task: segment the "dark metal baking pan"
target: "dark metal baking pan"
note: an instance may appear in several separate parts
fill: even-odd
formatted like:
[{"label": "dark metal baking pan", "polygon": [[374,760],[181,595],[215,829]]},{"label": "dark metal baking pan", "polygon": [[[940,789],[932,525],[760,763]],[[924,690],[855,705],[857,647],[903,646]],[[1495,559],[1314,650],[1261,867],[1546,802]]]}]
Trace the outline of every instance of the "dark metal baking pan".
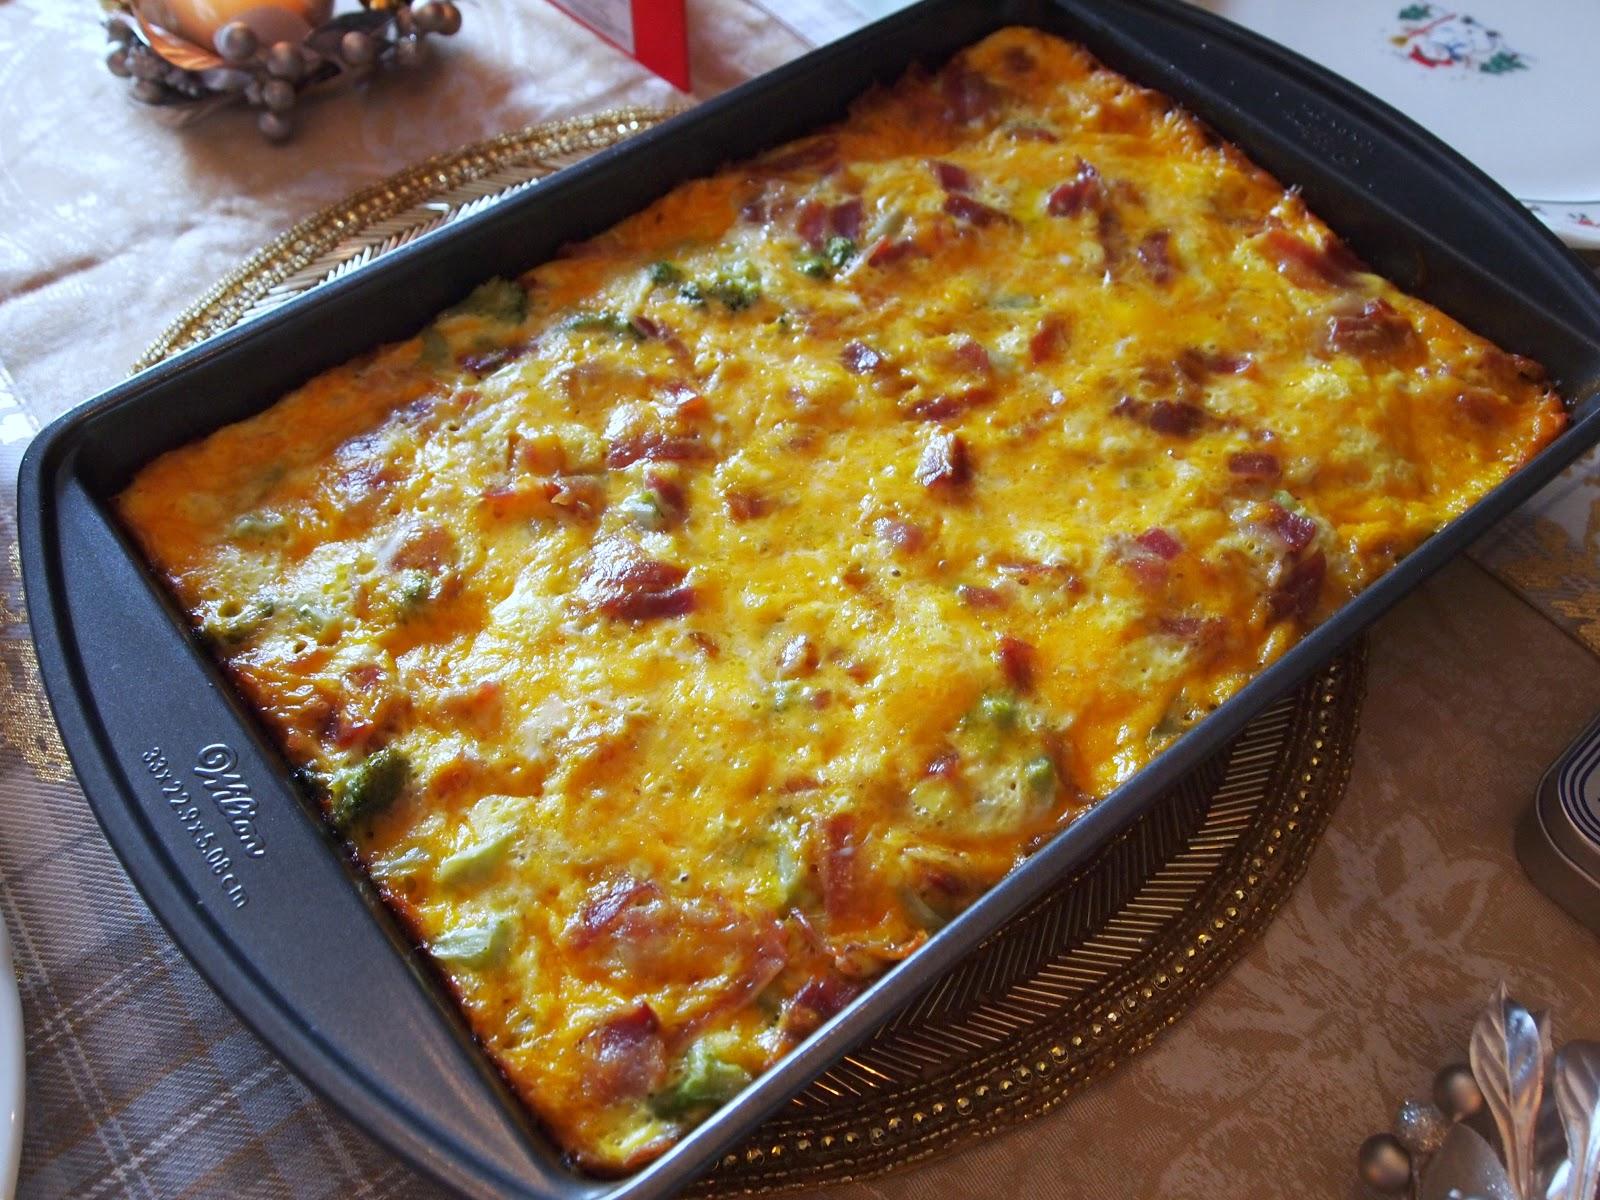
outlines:
[{"label": "dark metal baking pan", "polygon": [[[1175,0],[929,0],[715,100],[121,385],[56,422],[32,444],[21,470],[20,517],[24,574],[43,677],[83,789],[130,876],[179,945],[238,1014],[299,1073],[363,1128],[445,1183],[473,1196],[649,1198],[670,1194],[1014,913],[1042,893],[1243,727],[1244,723],[1600,437],[1600,283],[1488,178],[1393,110],[1293,54]],[[573,1170],[512,1097],[472,1040],[458,1011],[293,784],[286,766],[110,517],[106,501],[152,456],[259,410],[315,373],[383,342],[408,336],[482,280],[537,265],[562,244],[600,231],[685,180],[834,120],[871,83],[896,79],[914,60],[933,65],[1000,26],[1020,21],[1083,43],[1114,68],[1177,99],[1289,184],[1378,270],[1509,349],[1542,360],[1573,405],[1573,423],[1551,447],[1350,603],[1148,767],[1072,825],[798,1050],[654,1164],[622,1180],[597,1180]]]}]

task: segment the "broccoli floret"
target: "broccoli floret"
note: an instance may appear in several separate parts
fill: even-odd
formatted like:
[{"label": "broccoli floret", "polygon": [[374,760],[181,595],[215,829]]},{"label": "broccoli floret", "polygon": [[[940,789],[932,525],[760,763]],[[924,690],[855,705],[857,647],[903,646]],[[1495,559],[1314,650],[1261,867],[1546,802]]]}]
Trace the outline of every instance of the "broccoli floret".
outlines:
[{"label": "broccoli floret", "polygon": [[811,278],[822,279],[831,278],[832,269],[828,261],[822,253],[807,251],[796,256],[796,268],[803,274]]},{"label": "broccoli floret", "polygon": [[599,332],[631,337],[635,340],[642,340],[642,335],[627,317],[613,310],[601,310],[576,314],[564,323],[563,328],[575,332]]},{"label": "broccoli floret", "polygon": [[256,599],[243,606],[230,602],[223,605],[219,608],[215,619],[207,623],[205,630],[213,639],[230,645],[242,642],[253,636],[276,611],[276,603],[269,599]]},{"label": "broccoli floret", "polygon": [[694,1044],[685,1057],[681,1074],[675,1082],[649,1099],[650,1107],[656,1115],[671,1119],[698,1109],[719,1105],[732,1098],[750,1082],[751,1076],[744,1068],[720,1058],[701,1041]]},{"label": "broccoli floret", "polygon": [[446,316],[468,315],[511,324],[518,324],[525,318],[527,310],[527,293],[514,281],[497,278],[478,286],[463,302],[446,311]]},{"label": "broccoli floret", "polygon": [[646,490],[627,498],[619,506],[619,510],[636,525],[647,530],[660,530],[666,526],[666,514],[658,496],[654,491]]},{"label": "broccoli floret", "polygon": [[503,833],[495,837],[471,844],[445,857],[438,865],[436,877],[442,884],[458,884],[480,879],[488,874],[503,861],[514,840],[509,833]]},{"label": "broccoli floret", "polygon": [[329,818],[339,829],[347,829],[358,820],[375,815],[394,802],[408,781],[411,771],[410,759],[396,747],[383,747],[360,763],[335,772],[327,786]]},{"label": "broccoli floret", "polygon": [[404,613],[411,612],[433,597],[435,579],[431,574],[420,569],[410,568],[401,572],[395,582],[394,593],[396,605]]},{"label": "broccoli floret", "polygon": [[755,267],[747,262],[740,261],[730,264],[718,272],[707,289],[708,294],[723,304],[732,311],[739,311],[755,304],[762,294],[761,278]]},{"label": "broccoli floret", "polygon": [[235,540],[263,540],[274,537],[284,532],[287,527],[287,519],[280,513],[267,509],[241,515],[230,525],[229,534]]},{"label": "broccoli floret", "polygon": [[805,251],[798,255],[796,260],[798,269],[804,274],[813,278],[830,279],[852,261],[858,252],[855,241],[845,237],[836,236],[829,239],[821,251]]},{"label": "broccoli floret", "polygon": [[376,859],[369,868],[370,874],[379,881],[409,878],[428,866],[432,861],[432,857],[426,850],[415,847],[392,859]]},{"label": "broccoli floret", "polygon": [[647,270],[649,279],[652,284],[658,286],[666,286],[682,283],[685,279],[685,275],[682,269],[672,262],[662,260],[652,263]]},{"label": "broccoli floret", "polygon": [[973,720],[993,727],[1000,730],[1010,730],[1016,728],[1021,714],[1017,699],[1008,692],[991,692],[985,694],[979,701],[973,713]]},{"label": "broccoli floret", "polygon": [[1055,764],[1048,755],[1041,755],[1031,759],[1024,765],[1022,775],[1023,781],[1028,790],[1035,795],[1042,798],[1054,797],[1058,784],[1058,778]]},{"label": "broccoli floret", "polygon": [[504,916],[495,916],[481,922],[457,926],[442,933],[429,944],[429,949],[435,958],[442,962],[474,969],[483,969],[499,964],[509,947],[511,930],[509,921]]},{"label": "broccoli floret", "polygon": [[836,271],[841,270],[857,256],[857,246],[853,240],[846,237],[836,236],[829,239],[824,250],[824,256],[831,267]]},{"label": "broccoli floret", "polygon": [[422,332],[419,359],[421,364],[435,370],[451,366],[452,358],[449,342],[436,326],[431,326]]}]

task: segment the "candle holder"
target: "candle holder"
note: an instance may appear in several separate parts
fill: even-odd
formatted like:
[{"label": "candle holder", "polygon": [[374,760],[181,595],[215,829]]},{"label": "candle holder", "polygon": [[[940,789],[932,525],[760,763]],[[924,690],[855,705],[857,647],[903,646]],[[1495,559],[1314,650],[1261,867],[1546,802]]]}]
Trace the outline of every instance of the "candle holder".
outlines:
[{"label": "candle holder", "polygon": [[128,0],[109,0],[105,26],[111,43],[105,62],[114,75],[132,80],[132,96],[151,107],[163,124],[185,126],[219,109],[242,104],[258,110],[257,128],[268,141],[282,142],[293,134],[295,112],[305,94],[347,86],[385,68],[412,68],[424,61],[427,35],[451,36],[461,28],[461,13],[452,0],[364,0],[359,8],[335,15],[330,0]]},{"label": "candle holder", "polygon": [[1432,1100],[1408,1099],[1399,1108],[1392,1132],[1377,1133],[1361,1144],[1356,1167],[1369,1195],[1421,1200],[1595,1200],[1600,1179],[1600,1043],[1573,1040],[1555,1048],[1549,1014],[1532,1012],[1510,997],[1502,981],[1472,1030],[1468,1062],[1448,1065],[1435,1076]]}]

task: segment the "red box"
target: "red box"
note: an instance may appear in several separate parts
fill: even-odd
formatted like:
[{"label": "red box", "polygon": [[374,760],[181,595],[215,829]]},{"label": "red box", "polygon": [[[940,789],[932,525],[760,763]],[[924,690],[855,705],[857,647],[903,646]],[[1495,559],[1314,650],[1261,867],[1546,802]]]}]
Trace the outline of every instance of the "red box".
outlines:
[{"label": "red box", "polygon": [[691,87],[688,51],[685,0],[551,0],[556,6],[681,90],[688,91]]}]

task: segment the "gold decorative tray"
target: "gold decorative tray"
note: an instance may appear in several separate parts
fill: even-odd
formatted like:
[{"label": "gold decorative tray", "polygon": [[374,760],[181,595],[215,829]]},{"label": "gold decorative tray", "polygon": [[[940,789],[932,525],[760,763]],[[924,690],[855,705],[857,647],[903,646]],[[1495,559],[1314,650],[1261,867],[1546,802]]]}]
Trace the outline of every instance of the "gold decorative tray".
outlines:
[{"label": "gold decorative tray", "polygon": [[[1363,690],[1365,650],[1358,644],[1251,723],[1243,735],[1037,905],[1018,916],[956,969],[800,1095],[738,1152],[729,1154],[696,1186],[695,1195],[716,1196],[806,1188],[874,1176],[939,1155],[1046,1112],[1147,1046],[1184,1015],[1263,930],[1296,884],[1347,781]],[[314,215],[251,256],[168,329],[136,364],[141,369],[339,276],[664,119],[660,111],[628,109],[524,129],[429,160]]]}]

